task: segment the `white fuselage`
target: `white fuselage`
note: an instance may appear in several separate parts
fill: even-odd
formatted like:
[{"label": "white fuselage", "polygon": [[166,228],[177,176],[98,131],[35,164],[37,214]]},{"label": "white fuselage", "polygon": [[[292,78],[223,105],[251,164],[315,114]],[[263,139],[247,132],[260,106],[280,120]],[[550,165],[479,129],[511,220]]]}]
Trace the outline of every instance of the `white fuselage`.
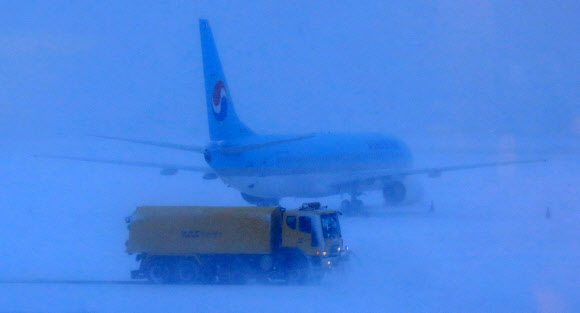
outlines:
[{"label": "white fuselage", "polygon": [[[209,164],[216,172],[226,185],[233,187],[243,193],[257,197],[271,198],[296,197],[318,197],[344,193],[354,193],[372,189],[380,189],[384,183],[383,179],[376,179],[378,171],[398,170],[411,168],[411,155],[405,144],[395,138],[374,134],[320,134],[307,139],[257,149],[236,154],[226,155],[213,151]],[[398,176],[391,179],[400,179]]]}]

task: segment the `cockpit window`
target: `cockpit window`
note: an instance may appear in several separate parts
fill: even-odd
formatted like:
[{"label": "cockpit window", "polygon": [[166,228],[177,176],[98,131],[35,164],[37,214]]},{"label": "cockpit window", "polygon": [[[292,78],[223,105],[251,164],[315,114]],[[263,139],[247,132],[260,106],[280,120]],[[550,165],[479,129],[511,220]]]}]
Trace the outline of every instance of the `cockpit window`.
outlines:
[{"label": "cockpit window", "polygon": [[341,231],[339,222],[338,217],[336,213],[332,214],[325,214],[321,216],[322,227],[323,233],[324,238],[341,238]]}]

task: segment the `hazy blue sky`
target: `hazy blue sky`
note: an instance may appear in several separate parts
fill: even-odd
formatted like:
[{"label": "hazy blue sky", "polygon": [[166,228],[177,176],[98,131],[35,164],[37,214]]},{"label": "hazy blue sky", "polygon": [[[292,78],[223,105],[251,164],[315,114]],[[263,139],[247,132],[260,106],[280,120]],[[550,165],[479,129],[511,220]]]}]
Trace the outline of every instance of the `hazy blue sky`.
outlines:
[{"label": "hazy blue sky", "polygon": [[2,1],[0,8],[0,127],[3,143],[93,133],[165,139],[176,138],[204,143],[207,132],[197,18],[208,18],[213,28],[239,116],[260,132],[375,131],[399,134],[449,133],[504,134],[580,136],[579,73],[580,60],[579,5],[577,1],[358,1],[354,2],[334,1],[235,1]]}]

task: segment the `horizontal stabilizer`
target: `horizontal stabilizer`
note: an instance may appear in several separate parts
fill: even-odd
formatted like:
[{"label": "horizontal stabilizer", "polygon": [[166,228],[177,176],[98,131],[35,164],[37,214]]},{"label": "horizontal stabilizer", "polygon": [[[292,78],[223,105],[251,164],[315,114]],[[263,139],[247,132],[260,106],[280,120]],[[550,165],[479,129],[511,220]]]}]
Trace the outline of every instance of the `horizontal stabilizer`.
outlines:
[{"label": "horizontal stabilizer", "polygon": [[57,155],[35,155],[35,157],[40,158],[62,159],[69,160],[88,162],[99,163],[103,163],[117,165],[128,166],[143,167],[156,168],[161,169],[161,174],[168,176],[177,174],[177,172],[181,170],[184,171],[201,172],[205,175],[210,176],[214,174],[213,170],[208,167],[198,166],[187,166],[171,164],[150,162],[130,161],[109,159],[93,158],[77,157]]},{"label": "horizontal stabilizer", "polygon": [[91,135],[89,136],[94,137],[101,138],[111,140],[127,142],[139,144],[152,146],[172,149],[202,153],[205,148],[200,146],[189,145],[161,142],[144,140],[127,138],[109,136],[95,135]]}]

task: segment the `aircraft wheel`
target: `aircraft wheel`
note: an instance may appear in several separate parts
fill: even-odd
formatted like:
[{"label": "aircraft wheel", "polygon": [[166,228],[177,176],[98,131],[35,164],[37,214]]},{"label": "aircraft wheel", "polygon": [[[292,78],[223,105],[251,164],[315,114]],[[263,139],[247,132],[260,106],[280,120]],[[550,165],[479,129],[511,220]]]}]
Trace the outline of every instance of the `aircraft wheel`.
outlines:
[{"label": "aircraft wheel", "polygon": [[362,201],[358,199],[354,199],[356,200],[352,200],[351,204],[351,208],[354,210],[358,211],[362,210],[364,206],[363,201]]},{"label": "aircraft wheel", "polygon": [[348,200],[346,199],[341,202],[340,209],[342,213],[349,213],[351,209],[351,202]]}]

